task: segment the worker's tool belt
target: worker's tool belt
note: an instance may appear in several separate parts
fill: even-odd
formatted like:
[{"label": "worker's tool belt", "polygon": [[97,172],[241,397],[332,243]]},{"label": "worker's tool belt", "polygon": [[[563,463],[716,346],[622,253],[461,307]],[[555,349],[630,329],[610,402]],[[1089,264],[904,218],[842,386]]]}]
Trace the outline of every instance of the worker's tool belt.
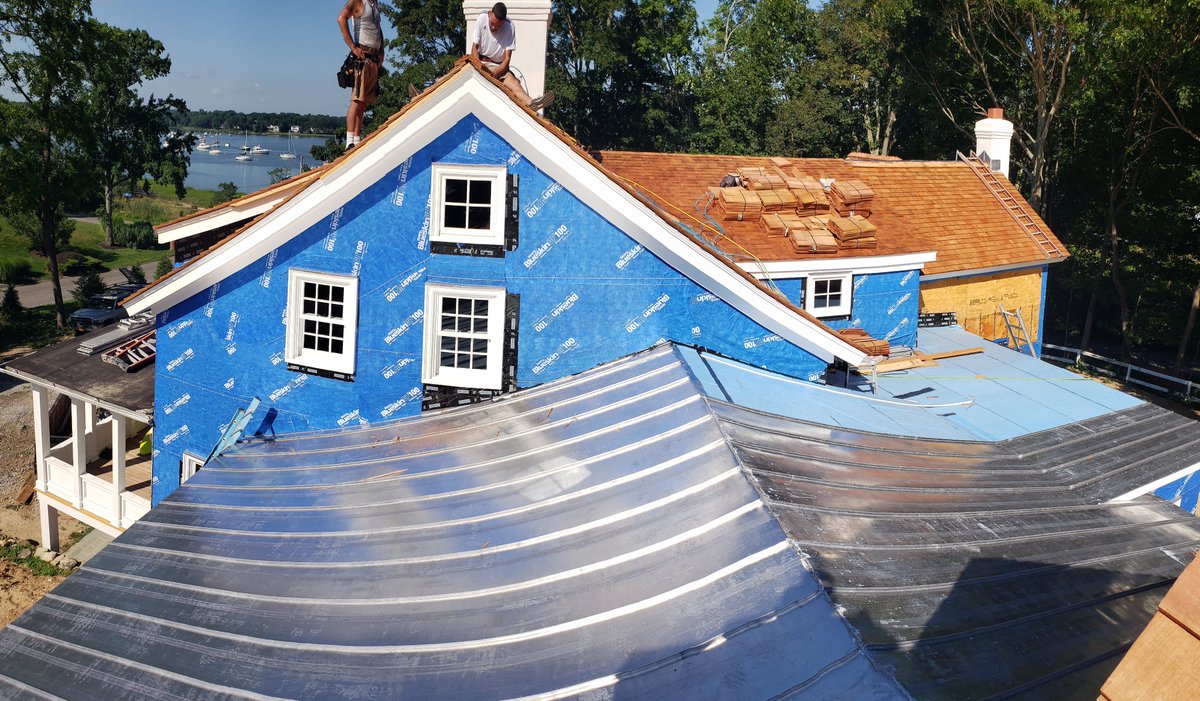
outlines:
[{"label": "worker's tool belt", "polygon": [[[355,72],[361,70],[363,61],[357,58],[351,50],[337,73],[337,81],[340,88],[352,88],[354,85],[354,79]],[[381,54],[379,51],[363,48],[364,58],[378,64],[381,62]]]},{"label": "worker's tool belt", "polygon": [[343,63],[337,74],[337,81],[340,88],[352,88],[354,84],[354,75],[357,70],[361,68],[361,62],[351,51]]}]

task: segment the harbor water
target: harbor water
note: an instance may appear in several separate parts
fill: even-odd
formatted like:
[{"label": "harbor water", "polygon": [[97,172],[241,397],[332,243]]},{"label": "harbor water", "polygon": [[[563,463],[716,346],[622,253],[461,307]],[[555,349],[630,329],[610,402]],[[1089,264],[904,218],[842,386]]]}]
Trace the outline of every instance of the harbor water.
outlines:
[{"label": "harbor water", "polygon": [[[299,174],[302,163],[310,168],[321,164],[310,155],[310,147],[325,143],[325,137],[307,136],[290,136],[286,134],[254,135],[197,133],[198,144],[200,139],[211,145],[209,149],[194,148],[185,184],[190,187],[215,191],[221,182],[232,182],[241,193],[251,193],[270,184],[270,172],[277,168],[287,168],[289,177]],[[247,161],[234,160],[243,153],[242,146],[259,146],[269,150],[269,154],[249,154],[251,159]],[[281,158],[281,154],[295,153],[296,159]],[[208,152],[214,148],[220,153],[214,154]]]}]

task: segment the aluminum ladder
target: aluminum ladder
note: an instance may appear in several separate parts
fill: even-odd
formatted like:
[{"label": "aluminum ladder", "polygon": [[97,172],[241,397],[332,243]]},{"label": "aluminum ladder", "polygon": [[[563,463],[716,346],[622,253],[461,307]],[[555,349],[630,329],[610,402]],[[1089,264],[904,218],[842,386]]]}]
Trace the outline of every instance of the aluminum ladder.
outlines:
[{"label": "aluminum ladder", "polygon": [[1008,335],[1012,342],[1014,350],[1021,352],[1023,343],[1025,349],[1031,357],[1037,358],[1033,343],[1029,335],[1027,327],[1019,308],[1012,312],[1006,310],[1004,306],[1000,303],[999,308],[1007,328]]},{"label": "aluminum ladder", "polygon": [[238,441],[242,435],[252,416],[260,404],[260,398],[254,397],[246,409],[238,408],[230,422],[226,427],[217,443],[204,461],[203,465],[219,456]]},{"label": "aluminum ladder", "polygon": [[1032,217],[1021,203],[997,177],[989,165],[975,154],[965,155],[960,152],[956,152],[957,159],[970,166],[994,197],[999,201],[1014,220],[1041,249],[1047,258],[1064,258],[1065,254]]}]

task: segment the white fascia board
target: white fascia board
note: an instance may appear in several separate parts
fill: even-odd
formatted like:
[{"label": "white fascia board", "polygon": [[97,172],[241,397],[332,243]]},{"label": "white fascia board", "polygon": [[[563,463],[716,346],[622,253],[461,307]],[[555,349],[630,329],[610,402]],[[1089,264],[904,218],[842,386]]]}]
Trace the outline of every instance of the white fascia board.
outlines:
[{"label": "white fascia board", "polygon": [[906,271],[911,270],[922,270],[925,264],[936,260],[936,252],[931,251],[896,255],[843,258],[805,259],[758,262],[759,261],[743,262],[739,264],[743,270],[759,279],[772,278],[801,278],[813,273],[846,272],[856,275]]},{"label": "white fascia board", "polygon": [[250,219],[260,215],[274,207],[285,197],[292,193],[289,189],[282,196],[275,198],[265,198],[261,201],[245,208],[227,207],[175,224],[162,227],[156,232],[159,244],[165,244]]},{"label": "white fascia board", "polygon": [[208,288],[264,256],[328,216],[361,190],[357,183],[374,183],[443,133],[447,126],[470,114],[472,105],[459,94],[442,100],[430,99],[418,104],[394,133],[382,138],[371,139],[357,147],[354,157],[311,184],[302,192],[220,247],[193,261],[173,277],[124,305],[131,316],[149,310],[157,314]]},{"label": "white fascia board", "polygon": [[157,313],[205,289],[266,254],[323,219],[370,183],[374,183],[469,114],[497,133],[540,170],[610,222],[660,258],[773,333],[828,362],[838,357],[855,366],[865,362],[867,355],[819,325],[799,315],[763,289],[738,274],[666,222],[648,206],[622,188],[531,117],[496,86],[471,69],[462,70],[384,133],[359,145],[351,158],[237,237],[188,266],[176,276],[126,305],[131,316],[149,309]]},{"label": "white fascia board", "polygon": [[928,275],[922,275],[922,282],[929,282],[1009,272],[1040,269],[1054,263],[1062,262],[1067,259],[1061,257],[1049,259],[965,270],[940,273]]},{"label": "white fascia board", "polygon": [[89,403],[117,415],[143,423],[149,424],[153,423],[153,415],[141,410],[122,406],[109,402],[68,387],[7,367],[0,367],[0,372],[25,382],[66,395],[70,398]]}]

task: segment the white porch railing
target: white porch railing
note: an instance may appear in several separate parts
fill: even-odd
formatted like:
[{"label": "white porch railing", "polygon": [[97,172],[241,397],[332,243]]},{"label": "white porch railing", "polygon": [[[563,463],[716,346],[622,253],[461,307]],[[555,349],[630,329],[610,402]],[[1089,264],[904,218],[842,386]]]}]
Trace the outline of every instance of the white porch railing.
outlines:
[{"label": "white porch railing", "polygon": [[1079,349],[1043,343],[1042,359],[1067,365],[1077,364],[1083,366],[1096,373],[1107,376],[1127,384],[1134,385],[1179,401],[1200,401],[1200,384],[1186,380]]}]

